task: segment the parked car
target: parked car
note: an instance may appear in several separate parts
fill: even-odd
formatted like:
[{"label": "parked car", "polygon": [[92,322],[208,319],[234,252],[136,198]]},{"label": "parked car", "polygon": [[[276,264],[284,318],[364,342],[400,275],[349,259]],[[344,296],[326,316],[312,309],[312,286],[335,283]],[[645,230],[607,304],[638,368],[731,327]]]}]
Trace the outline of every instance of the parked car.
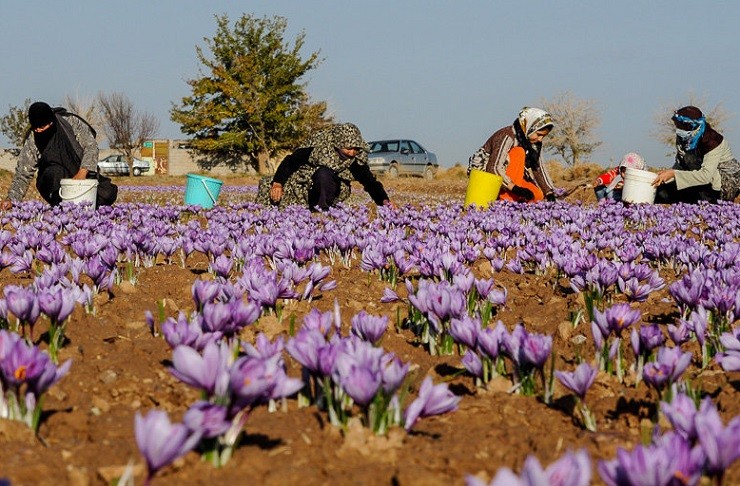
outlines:
[{"label": "parked car", "polygon": [[369,143],[370,149],[368,157],[368,164],[372,172],[379,174],[386,174],[391,178],[397,177],[401,174],[416,175],[422,176],[427,179],[432,179],[438,170],[438,164],[436,155],[428,151],[415,141],[406,139],[377,140]]},{"label": "parked car", "polygon": [[[112,154],[99,161],[98,166],[99,173],[106,175],[129,175],[129,166],[125,156],[118,154]],[[150,170],[150,162],[135,158],[134,158],[133,167],[133,175],[138,176]]]}]

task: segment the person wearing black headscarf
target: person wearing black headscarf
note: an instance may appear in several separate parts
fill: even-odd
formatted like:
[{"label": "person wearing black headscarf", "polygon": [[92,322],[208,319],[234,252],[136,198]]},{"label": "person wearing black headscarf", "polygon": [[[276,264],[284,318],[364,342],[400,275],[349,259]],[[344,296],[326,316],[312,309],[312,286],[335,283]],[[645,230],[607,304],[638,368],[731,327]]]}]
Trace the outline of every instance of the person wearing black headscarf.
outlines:
[{"label": "person wearing black headscarf", "polygon": [[79,179],[88,178],[88,173],[96,171],[99,151],[94,129],[82,118],[62,108],[53,108],[45,102],[36,102],[29,106],[28,117],[30,128],[22,146],[16,170],[6,199],[1,205],[5,209],[12,207],[12,201],[21,201],[25,195],[36,171],[38,171],[36,186],[42,198],[53,206],[61,202],[59,191],[62,178]]},{"label": "person wearing black headscarf", "polygon": [[727,140],[708,123],[701,110],[694,106],[685,106],[675,111],[672,117],[676,133],[676,145],[677,153],[673,168],[661,171],[653,183],[657,188],[655,203],[696,203],[700,201],[716,202],[720,200],[734,200],[740,193],[740,165],[733,155]]}]

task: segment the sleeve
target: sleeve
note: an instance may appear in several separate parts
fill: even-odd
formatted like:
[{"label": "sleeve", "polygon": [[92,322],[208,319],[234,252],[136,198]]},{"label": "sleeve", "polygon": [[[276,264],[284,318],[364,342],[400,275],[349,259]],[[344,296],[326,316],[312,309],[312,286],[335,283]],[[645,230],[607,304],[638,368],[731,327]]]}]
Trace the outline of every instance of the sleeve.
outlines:
[{"label": "sleeve", "polygon": [[608,185],[613,181],[616,176],[618,171],[618,166],[617,168],[613,168],[606,172],[600,175],[596,179],[596,186],[604,185],[604,186]]},{"label": "sleeve", "polygon": [[99,157],[99,146],[88,126],[83,122],[75,117],[69,117],[69,122],[73,129],[74,135],[83,150],[83,154],[81,162],[81,168],[87,169],[89,171],[96,171]]},{"label": "sleeve", "polygon": [[297,171],[299,167],[307,162],[312,149],[313,148],[301,148],[296,150],[284,158],[279,165],[272,180],[273,183],[285,184],[290,176]]},{"label": "sleeve", "polygon": [[503,186],[508,188],[513,182],[506,172],[509,164],[508,153],[515,145],[515,139],[512,135],[508,133],[511,127],[506,127],[495,132],[485,143],[484,147],[490,155],[485,171],[501,176],[503,180]]},{"label": "sleeve", "polygon": [[8,191],[8,199],[15,201],[21,201],[24,197],[33,178],[36,171],[39,155],[30,135],[26,140],[20,152],[16,169]]},{"label": "sleeve", "polygon": [[676,185],[678,190],[701,185],[712,184],[713,189],[717,190],[721,190],[721,178],[718,168],[720,162],[725,159],[725,152],[729,150],[729,146],[725,140],[719,145],[703,156],[701,167],[697,170],[675,170],[674,174]]},{"label": "sleeve", "polygon": [[368,165],[354,162],[350,166],[350,170],[353,176],[363,187],[377,205],[383,205],[389,198],[382,184],[370,170]]},{"label": "sleeve", "polygon": [[540,188],[545,196],[555,192],[554,185],[545,167],[544,162],[540,155],[540,160],[539,167],[534,171],[534,179],[537,184]]}]

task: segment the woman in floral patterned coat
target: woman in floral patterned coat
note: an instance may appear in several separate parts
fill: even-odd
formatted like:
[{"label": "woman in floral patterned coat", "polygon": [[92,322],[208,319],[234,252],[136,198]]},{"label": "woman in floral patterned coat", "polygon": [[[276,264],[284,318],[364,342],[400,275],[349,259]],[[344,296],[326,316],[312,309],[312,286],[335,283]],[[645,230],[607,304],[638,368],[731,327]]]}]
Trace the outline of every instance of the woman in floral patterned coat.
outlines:
[{"label": "woman in floral patterned coat", "polygon": [[383,186],[371,172],[367,164],[368,147],[359,130],[354,124],[346,123],[332,125],[311,135],[306,143],[284,159],[279,165],[268,189],[266,185],[261,186],[256,201],[265,204],[277,204],[281,208],[295,204],[324,210],[348,198],[351,190],[350,185],[353,179],[359,181],[376,204],[393,206]]}]

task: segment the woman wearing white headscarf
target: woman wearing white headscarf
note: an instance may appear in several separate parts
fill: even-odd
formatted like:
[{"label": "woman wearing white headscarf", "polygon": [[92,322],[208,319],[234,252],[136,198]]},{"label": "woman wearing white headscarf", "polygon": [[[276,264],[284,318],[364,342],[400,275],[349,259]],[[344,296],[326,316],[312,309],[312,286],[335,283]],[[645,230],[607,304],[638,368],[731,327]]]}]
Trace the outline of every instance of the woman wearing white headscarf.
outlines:
[{"label": "woman wearing white headscarf", "polygon": [[554,127],[551,115],[543,109],[524,107],[513,124],[498,130],[489,138],[473,157],[478,157],[484,164],[482,168],[488,172],[501,176],[503,181],[498,199],[521,202],[532,202],[546,200],[555,200],[555,188],[541,160],[542,141]]}]

